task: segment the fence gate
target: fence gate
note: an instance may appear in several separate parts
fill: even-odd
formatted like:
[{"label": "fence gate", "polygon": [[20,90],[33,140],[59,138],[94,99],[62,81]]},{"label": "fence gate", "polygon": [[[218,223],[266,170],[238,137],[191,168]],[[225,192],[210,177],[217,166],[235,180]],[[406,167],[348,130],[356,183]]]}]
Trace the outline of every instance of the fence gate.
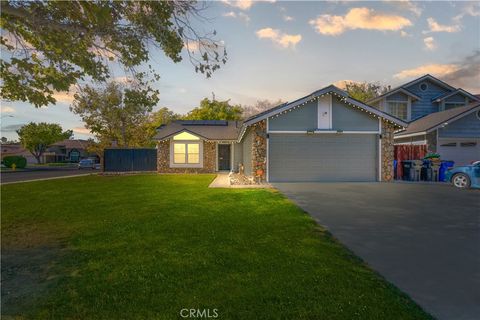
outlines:
[{"label": "fence gate", "polygon": [[109,172],[117,172],[140,171],[157,171],[157,150],[149,148],[150,149],[104,149],[104,171]]}]

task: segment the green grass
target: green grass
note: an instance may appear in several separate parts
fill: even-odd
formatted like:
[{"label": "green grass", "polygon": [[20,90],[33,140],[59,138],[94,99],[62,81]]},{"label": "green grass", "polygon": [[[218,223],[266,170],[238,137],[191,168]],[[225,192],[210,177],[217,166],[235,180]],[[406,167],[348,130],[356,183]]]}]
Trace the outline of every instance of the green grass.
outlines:
[{"label": "green grass", "polygon": [[261,189],[207,189],[213,175],[141,175],[137,176],[92,176],[8,185],[2,187],[2,249],[8,251],[63,247],[49,270],[55,274],[47,289],[23,311],[26,318],[73,319],[178,319],[181,308],[218,309],[219,319],[431,319],[414,302],[367,267],[321,228],[307,215],[278,192]]}]

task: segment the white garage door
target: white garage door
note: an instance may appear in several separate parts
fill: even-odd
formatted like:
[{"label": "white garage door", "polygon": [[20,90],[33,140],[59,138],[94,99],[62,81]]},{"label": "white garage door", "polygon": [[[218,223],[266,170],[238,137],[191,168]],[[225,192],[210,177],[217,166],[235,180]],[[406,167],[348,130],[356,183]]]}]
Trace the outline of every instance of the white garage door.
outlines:
[{"label": "white garage door", "polygon": [[469,164],[473,161],[480,160],[480,139],[452,139],[439,139],[438,147],[437,150],[440,155],[442,160],[454,161],[456,166]]},{"label": "white garage door", "polygon": [[313,135],[297,134],[270,134],[269,143],[269,182],[297,182],[320,181],[377,181],[378,156],[377,152],[378,140],[378,134],[317,134]]}]

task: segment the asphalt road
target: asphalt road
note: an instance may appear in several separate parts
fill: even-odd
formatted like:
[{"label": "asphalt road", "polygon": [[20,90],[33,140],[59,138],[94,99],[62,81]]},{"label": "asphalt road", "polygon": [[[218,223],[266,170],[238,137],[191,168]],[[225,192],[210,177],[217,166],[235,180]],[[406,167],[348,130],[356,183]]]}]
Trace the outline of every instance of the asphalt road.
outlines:
[{"label": "asphalt road", "polygon": [[0,179],[1,183],[7,183],[18,182],[51,178],[70,176],[77,175],[82,175],[92,173],[97,173],[101,170],[87,169],[79,169],[75,167],[39,167],[37,168],[28,168],[23,171],[15,171],[1,172]]},{"label": "asphalt road", "polygon": [[457,320],[480,319],[480,190],[459,190],[449,185],[429,184],[379,183],[274,183],[273,185],[295,202],[325,227],[338,239],[371,267],[411,297],[428,312],[438,319],[453,319]]}]

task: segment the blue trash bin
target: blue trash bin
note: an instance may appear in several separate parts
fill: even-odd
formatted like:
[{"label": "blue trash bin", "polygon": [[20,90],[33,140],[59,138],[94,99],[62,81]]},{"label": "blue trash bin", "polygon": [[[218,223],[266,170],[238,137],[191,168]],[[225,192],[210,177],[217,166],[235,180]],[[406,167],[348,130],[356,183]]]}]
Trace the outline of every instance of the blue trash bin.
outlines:
[{"label": "blue trash bin", "polygon": [[445,174],[448,169],[449,168],[454,167],[454,161],[442,161],[439,171],[439,181],[445,181]]},{"label": "blue trash bin", "polygon": [[397,179],[397,169],[398,161],[396,160],[393,161],[394,178],[395,179]]}]

